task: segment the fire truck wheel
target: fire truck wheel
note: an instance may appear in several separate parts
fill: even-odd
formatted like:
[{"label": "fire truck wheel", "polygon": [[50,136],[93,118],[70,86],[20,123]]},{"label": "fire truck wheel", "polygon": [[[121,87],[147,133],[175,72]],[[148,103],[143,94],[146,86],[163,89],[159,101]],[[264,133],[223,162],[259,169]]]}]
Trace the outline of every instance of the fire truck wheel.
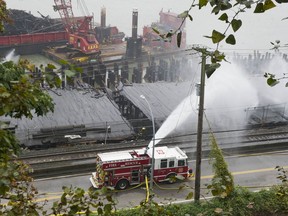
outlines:
[{"label": "fire truck wheel", "polygon": [[176,174],[170,174],[166,177],[168,178],[168,183],[171,184],[175,183],[177,181],[176,176]]},{"label": "fire truck wheel", "polygon": [[128,187],[129,183],[127,180],[123,179],[121,180],[117,183],[116,189],[117,188],[119,190],[124,190]]}]

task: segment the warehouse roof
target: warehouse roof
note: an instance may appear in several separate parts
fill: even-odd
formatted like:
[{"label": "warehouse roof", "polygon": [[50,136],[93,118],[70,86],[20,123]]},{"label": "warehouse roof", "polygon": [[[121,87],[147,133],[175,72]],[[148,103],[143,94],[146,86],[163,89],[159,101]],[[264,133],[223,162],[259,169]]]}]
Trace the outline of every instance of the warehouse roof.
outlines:
[{"label": "warehouse roof", "polygon": [[[130,125],[121,115],[116,104],[112,101],[102,92],[97,92],[89,90],[48,90],[49,95],[52,97],[55,104],[55,109],[53,113],[48,113],[47,116],[35,117],[31,119],[24,118],[11,120],[10,125],[17,125],[16,133],[19,139],[24,139],[33,134],[37,134],[38,137],[43,136],[49,132],[59,134],[59,131],[65,131],[66,135],[78,135],[76,134],[70,134],[74,131],[79,134],[81,130],[87,132],[87,137],[94,138],[102,138],[103,140],[106,135],[110,138],[117,137],[125,137],[130,136],[133,132],[130,127]],[[111,132],[107,134],[106,130]]]},{"label": "warehouse roof", "polygon": [[150,105],[155,119],[155,123],[159,125],[164,120],[168,117],[171,113],[181,102],[186,97],[191,94],[191,82],[176,82],[178,83],[172,82],[158,82],[154,83],[143,83],[141,84],[133,83],[133,85],[127,86],[123,86],[120,94],[124,96],[129,100],[137,107],[151,120],[151,114],[147,103],[144,99],[139,96],[144,95]]},{"label": "warehouse roof", "polygon": [[[48,113],[47,116],[35,117],[31,120],[26,118],[10,120],[10,126],[17,125],[16,132],[17,137],[24,142],[32,145],[36,142],[46,142],[45,139],[49,141],[55,135],[62,138],[69,136],[78,138],[79,136],[83,138],[98,140],[104,140],[106,135],[108,140],[113,138],[118,139],[129,137],[134,133],[132,127],[127,120],[123,118],[116,104],[106,93],[94,91],[90,89],[74,90],[64,90],[60,89],[54,90],[46,90],[52,98],[55,104],[55,108],[54,113]],[[120,93],[133,103],[136,106],[151,120],[151,114],[146,102],[139,95],[144,95],[151,106],[153,114],[155,118],[155,123],[159,126],[177,106],[191,91],[191,86],[190,82],[169,83],[167,82],[159,82],[155,83],[134,84],[130,86],[122,86]]]}]

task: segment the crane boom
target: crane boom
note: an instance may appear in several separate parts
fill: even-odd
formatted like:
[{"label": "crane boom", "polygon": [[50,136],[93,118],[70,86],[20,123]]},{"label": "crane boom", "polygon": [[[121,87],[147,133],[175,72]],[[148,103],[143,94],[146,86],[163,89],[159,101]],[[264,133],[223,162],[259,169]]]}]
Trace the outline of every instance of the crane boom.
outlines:
[{"label": "crane boom", "polygon": [[54,0],[55,5],[54,6],[54,10],[58,12],[65,27],[65,29],[69,36],[69,44],[73,46],[75,48],[86,54],[90,54],[99,53],[99,44],[97,40],[96,39],[94,30],[93,32],[92,24],[93,16],[86,16],[78,18],[75,18],[73,13],[71,0]]}]

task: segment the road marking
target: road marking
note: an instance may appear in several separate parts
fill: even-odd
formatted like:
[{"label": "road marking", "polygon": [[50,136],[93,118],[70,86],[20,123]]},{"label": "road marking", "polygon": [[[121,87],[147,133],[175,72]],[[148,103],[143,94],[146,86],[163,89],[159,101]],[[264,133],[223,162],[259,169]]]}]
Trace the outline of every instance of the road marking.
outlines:
[{"label": "road marking", "polygon": [[[242,175],[254,173],[267,172],[274,171],[276,170],[275,167],[270,167],[272,168],[267,168],[251,170],[242,171],[232,172],[233,177],[234,176],[238,175]],[[47,200],[51,200],[58,199],[62,196],[61,195],[57,196],[53,195],[55,196],[49,196],[45,198],[40,198],[35,201],[39,202]],[[204,176],[201,176],[201,179],[209,179],[213,178],[214,175],[208,175]],[[56,192],[52,193],[46,193],[47,195],[51,194],[58,194],[56,193],[62,194],[62,192]],[[288,166],[283,166],[284,169],[288,169]],[[193,177],[194,178],[189,178],[192,180],[196,179]]]},{"label": "road marking", "polygon": [[[255,153],[242,154],[230,155],[226,155],[225,157],[224,153],[225,155],[225,149],[222,149],[223,154],[225,159],[236,158],[245,157],[258,156],[275,155],[277,154],[282,156],[283,155],[288,154],[288,150],[274,151],[265,152]],[[202,158],[202,161],[208,161],[211,159],[209,158]],[[188,160],[188,162],[194,162],[197,160],[195,159],[193,160]]]},{"label": "road marking", "polygon": [[[238,175],[243,175],[247,174],[256,173],[265,172],[274,171],[276,170],[275,167],[271,167],[273,168],[265,168],[261,169],[249,170],[243,171],[231,172],[233,176]],[[214,175],[209,175],[205,176],[201,176],[201,179],[208,179],[213,178]],[[283,166],[284,169],[287,169],[288,167],[288,166]],[[196,178],[191,178],[194,179]]]},{"label": "road marking", "polygon": [[47,201],[50,200],[56,200],[57,198],[57,200],[61,198],[61,196],[51,196],[49,197],[38,198],[37,197],[36,202],[43,202],[47,200]]},{"label": "road marking", "polygon": [[[234,176],[238,175],[242,175],[254,173],[267,172],[274,171],[276,170],[275,167],[270,167],[272,168],[267,168],[251,170],[242,171],[232,172],[233,177]],[[278,153],[283,153],[287,151],[273,151],[269,152],[263,153],[245,154],[229,156],[224,157],[226,158],[242,157],[249,156],[266,155]],[[61,198],[61,195],[54,195],[57,194],[61,194],[64,192],[56,192],[52,193],[46,193],[46,195],[52,195],[53,193],[53,196],[49,196],[45,198],[39,198],[35,201],[40,202],[47,200],[55,200]],[[213,178],[214,175],[208,175],[204,176],[201,176],[201,179],[209,179]],[[54,179],[52,178],[48,178],[44,179],[39,179],[36,181],[50,180]],[[79,176],[84,176],[87,174],[77,174],[73,177]],[[61,178],[67,178],[67,177],[71,178],[73,175],[69,176],[61,176]],[[288,166],[283,166],[284,170],[288,168]],[[196,161],[194,160],[189,160],[189,162]],[[192,180],[196,179],[193,177],[194,178],[189,178]],[[205,160],[210,160],[208,159],[202,159]]]},{"label": "road marking", "polygon": [[[288,155],[288,150],[285,150],[281,151],[273,151],[262,153],[257,153],[243,154],[227,156],[224,156],[225,159],[231,158],[242,157],[258,156],[262,155],[266,155],[275,154],[279,153],[279,155],[283,155],[286,151]],[[84,176],[91,175],[91,173],[83,173],[79,174],[75,174],[60,176],[55,177],[41,178],[33,180],[36,182],[43,181],[49,181],[49,180],[65,178],[78,177]],[[207,158],[203,158],[202,161],[208,161],[211,159]],[[197,160],[188,160],[188,162],[194,162]],[[225,152],[224,149],[221,151]]]},{"label": "road marking", "polygon": [[52,177],[43,178],[39,178],[34,180],[35,182],[46,181],[57,179],[67,178],[78,177],[84,176],[91,175],[91,172],[87,173],[75,174],[60,176]]}]

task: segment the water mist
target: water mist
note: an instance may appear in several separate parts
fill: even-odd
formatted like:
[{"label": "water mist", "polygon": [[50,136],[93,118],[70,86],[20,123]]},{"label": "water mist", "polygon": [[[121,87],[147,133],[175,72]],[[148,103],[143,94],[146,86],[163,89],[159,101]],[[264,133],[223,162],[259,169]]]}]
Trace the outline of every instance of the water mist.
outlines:
[{"label": "water mist", "polygon": [[[248,75],[235,64],[231,63],[223,62],[221,66],[210,78],[206,80],[204,106],[205,114],[213,130],[218,129],[232,129],[243,125],[247,117],[246,115],[245,108],[253,106],[257,106],[259,102],[257,89],[256,89]],[[195,87],[191,94],[185,98],[169,116],[157,132],[155,136],[155,144],[159,143],[165,137],[170,134],[176,135],[186,133],[196,133],[198,112],[198,96],[195,95]],[[204,129],[207,129],[207,122],[204,117]],[[151,140],[148,147],[150,147],[154,144]]]},{"label": "water mist", "polygon": [[5,62],[9,61],[13,61],[14,63],[18,63],[20,56],[18,55],[16,55],[15,49],[12,49],[4,58],[2,61],[2,63]]}]

